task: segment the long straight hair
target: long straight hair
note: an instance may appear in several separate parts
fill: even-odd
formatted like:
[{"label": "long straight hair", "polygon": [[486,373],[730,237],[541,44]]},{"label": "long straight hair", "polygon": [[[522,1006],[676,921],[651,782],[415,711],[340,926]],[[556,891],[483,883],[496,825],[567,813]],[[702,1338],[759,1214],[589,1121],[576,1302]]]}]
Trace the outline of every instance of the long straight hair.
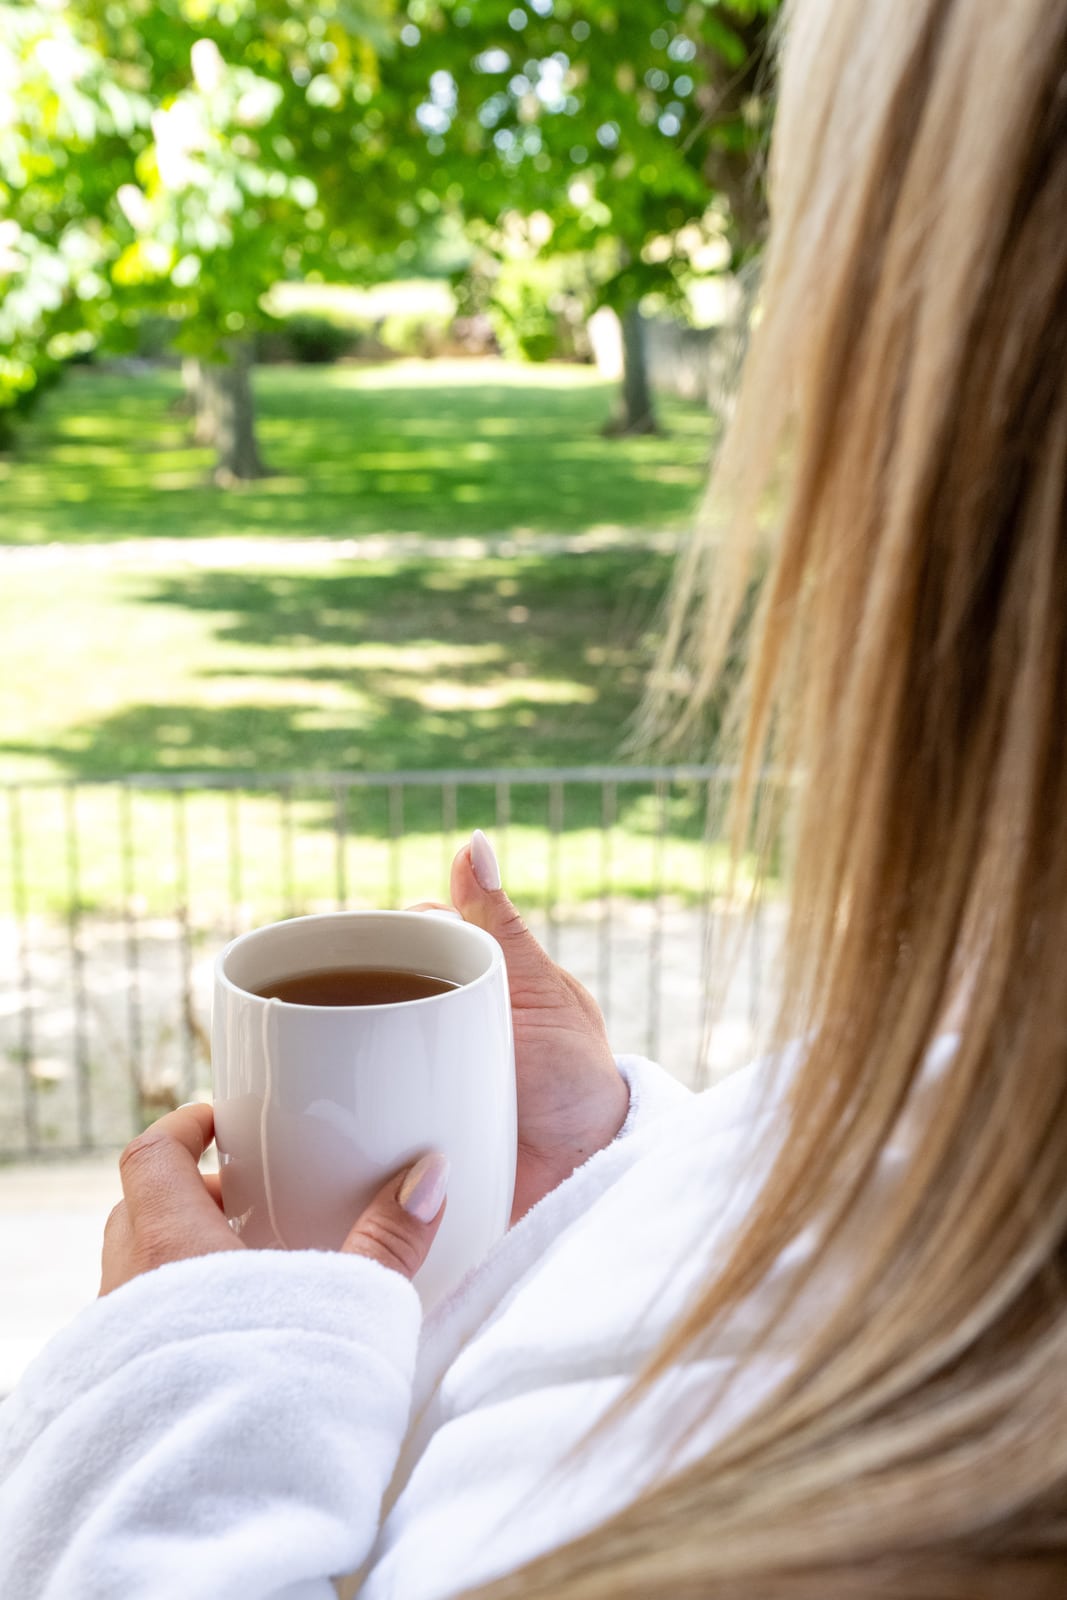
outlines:
[{"label": "long straight hair", "polygon": [[789,1134],[730,1256],[666,1339],[623,1406],[667,1370],[711,1349],[724,1318],[759,1287],[789,1243],[817,1223],[813,1272],[840,1241],[954,1006],[959,1043],[916,1130],[905,1176],[877,1214],[843,1295],[800,1340],[790,1378],[701,1459],[592,1532],[479,1591],[480,1600],[647,1600],[647,1596],[790,1600],[1025,1600],[1067,1593],[1067,610],[1067,0],[796,0],[787,10],[779,105],[770,167],[772,223],[760,306],[737,406],[697,541],[681,566],[652,715],[692,721],[712,693],[756,576],[762,585],[741,698],[739,816],[750,819],[767,765],[790,773],[791,899],[778,1038],[810,1041],[788,1094]]}]

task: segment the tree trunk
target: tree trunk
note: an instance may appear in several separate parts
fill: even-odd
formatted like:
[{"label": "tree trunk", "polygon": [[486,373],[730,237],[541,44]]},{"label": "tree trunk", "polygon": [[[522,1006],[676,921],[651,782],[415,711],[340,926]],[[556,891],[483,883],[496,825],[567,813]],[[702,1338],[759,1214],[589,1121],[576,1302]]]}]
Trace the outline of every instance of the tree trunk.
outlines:
[{"label": "tree trunk", "polygon": [[621,398],[621,409],[605,431],[616,436],[658,433],[659,429],[655,414],[648,372],[644,318],[638,305],[634,304],[626,309],[621,316],[623,367]]},{"label": "tree trunk", "polygon": [[215,481],[225,487],[239,481],[256,479],[268,475],[259,453],[256,437],[253,394],[251,382],[252,348],[250,341],[234,340],[228,344],[226,361],[198,363],[199,380],[196,386],[196,414],[195,435],[198,443],[211,443],[217,451]]}]

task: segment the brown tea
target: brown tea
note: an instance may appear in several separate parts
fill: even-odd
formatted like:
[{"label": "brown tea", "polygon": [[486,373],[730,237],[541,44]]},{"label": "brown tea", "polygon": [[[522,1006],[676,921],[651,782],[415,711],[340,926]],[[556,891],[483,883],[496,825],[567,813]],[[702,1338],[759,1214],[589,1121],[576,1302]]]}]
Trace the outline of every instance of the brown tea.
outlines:
[{"label": "brown tea", "polygon": [[284,977],[252,991],[264,998],[274,998],[296,1005],[336,1007],[381,1005],[420,999],[445,993],[460,987],[456,983],[437,977],[406,970],[357,967],[341,967],[320,969]]}]

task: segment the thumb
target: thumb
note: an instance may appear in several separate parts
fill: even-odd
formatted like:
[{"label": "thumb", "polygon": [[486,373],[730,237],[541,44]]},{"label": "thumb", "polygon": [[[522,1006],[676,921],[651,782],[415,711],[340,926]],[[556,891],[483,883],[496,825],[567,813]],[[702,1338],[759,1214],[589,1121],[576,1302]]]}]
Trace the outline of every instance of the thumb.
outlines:
[{"label": "thumb", "polygon": [[512,988],[536,991],[553,967],[549,957],[527,927],[522,917],[502,888],[499,866],[491,844],[481,830],[475,830],[469,843],[457,853],[452,866],[450,888],[452,901],[465,920],[478,926],[495,937],[502,947]]},{"label": "thumb", "polygon": [[410,1280],[425,1261],[443,1217],[450,1164],[443,1154],[431,1152],[404,1172],[395,1175],[381,1188],[360,1217],[343,1244],[342,1251],[373,1260]]}]

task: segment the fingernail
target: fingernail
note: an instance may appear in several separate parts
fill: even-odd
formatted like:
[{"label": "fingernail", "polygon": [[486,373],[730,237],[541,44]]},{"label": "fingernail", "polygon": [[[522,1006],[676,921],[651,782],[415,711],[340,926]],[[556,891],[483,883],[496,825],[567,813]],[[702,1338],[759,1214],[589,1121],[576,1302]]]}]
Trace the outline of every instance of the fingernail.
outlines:
[{"label": "fingernail", "polygon": [[409,1171],[398,1192],[398,1202],[405,1211],[424,1224],[432,1222],[438,1214],[444,1201],[447,1190],[450,1168],[448,1158],[440,1153],[432,1153],[420,1158]]},{"label": "fingernail", "polygon": [[470,846],[470,856],[472,868],[477,881],[485,891],[498,891],[501,887],[501,875],[496,855],[486,835],[479,829],[475,829],[472,835]]}]

